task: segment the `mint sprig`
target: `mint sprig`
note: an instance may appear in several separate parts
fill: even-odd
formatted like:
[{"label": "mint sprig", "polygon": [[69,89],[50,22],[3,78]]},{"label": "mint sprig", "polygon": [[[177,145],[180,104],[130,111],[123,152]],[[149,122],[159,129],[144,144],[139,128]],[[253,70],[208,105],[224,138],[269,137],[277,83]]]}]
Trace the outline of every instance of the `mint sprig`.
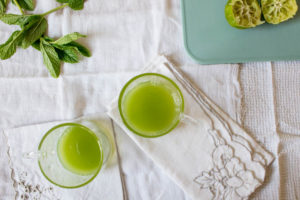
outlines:
[{"label": "mint sprig", "polygon": [[61,41],[65,40],[64,38],[68,37],[71,35],[75,35],[79,34],[75,32],[67,35],[57,40],[55,40],[52,38],[45,36],[42,37],[31,45],[37,50],[41,51],[41,44],[43,40],[47,45],[53,47],[58,56],[59,60],[63,62],[72,63],[78,63],[80,55],[87,57],[90,57],[91,55],[90,51],[87,48],[74,41],[78,39],[77,37],[71,40],[66,41],[62,43],[57,43],[57,41]]},{"label": "mint sprig", "polygon": [[48,27],[46,16],[67,6],[75,10],[79,10],[83,8],[84,0],[56,0],[64,4],[60,6],[42,14],[36,14],[26,15],[23,10],[34,10],[34,5],[32,0],[13,0],[13,2],[19,9],[22,15],[10,14],[4,14],[6,8],[7,0],[0,0],[0,20],[9,25],[18,25],[21,29],[12,33],[6,42],[0,46],[0,59],[4,60],[12,57],[15,53],[18,46],[26,49],[31,46],[40,51],[43,57],[43,61],[51,76],[55,78],[59,77],[61,62],[74,63],[78,63],[80,56],[90,57],[91,55],[90,51],[85,47],[75,41],[86,36],[76,32],[68,34],[56,40],[47,36],[46,31]]}]

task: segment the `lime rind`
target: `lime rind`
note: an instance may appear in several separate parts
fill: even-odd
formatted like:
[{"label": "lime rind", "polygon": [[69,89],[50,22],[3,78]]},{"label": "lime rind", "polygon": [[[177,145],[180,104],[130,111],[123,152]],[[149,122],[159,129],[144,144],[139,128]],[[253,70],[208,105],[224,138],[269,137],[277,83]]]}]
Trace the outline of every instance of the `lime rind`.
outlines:
[{"label": "lime rind", "polygon": [[260,6],[257,0],[229,0],[226,5],[225,8],[225,16],[229,24],[234,27],[242,29],[251,28],[252,28],[264,23],[265,22],[261,20],[261,14],[262,14]]},{"label": "lime rind", "polygon": [[278,24],[289,19],[294,17],[298,9],[298,6],[296,0],[261,0],[262,10],[265,20],[269,23],[274,24]]}]

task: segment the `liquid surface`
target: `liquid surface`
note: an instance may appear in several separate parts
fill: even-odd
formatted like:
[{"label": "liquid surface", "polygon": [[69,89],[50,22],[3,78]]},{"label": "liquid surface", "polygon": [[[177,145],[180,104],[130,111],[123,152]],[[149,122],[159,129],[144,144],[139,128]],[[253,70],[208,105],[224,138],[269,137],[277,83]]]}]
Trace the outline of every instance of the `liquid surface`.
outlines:
[{"label": "liquid surface", "polygon": [[134,88],[127,94],[123,103],[124,109],[123,109],[126,120],[130,127],[131,127],[136,131],[150,136],[156,132],[163,131],[167,131],[174,126],[179,119],[180,113],[180,106],[176,105],[175,98],[174,100],[172,93],[175,92],[167,88],[163,85],[157,85],[150,83],[143,83],[139,85]]},{"label": "liquid surface", "polygon": [[95,173],[96,170],[100,167],[101,163],[101,152],[97,137],[84,128],[75,126],[69,128],[65,130],[58,143],[58,155],[61,162],[64,167],[68,170],[74,173],[84,175]]}]

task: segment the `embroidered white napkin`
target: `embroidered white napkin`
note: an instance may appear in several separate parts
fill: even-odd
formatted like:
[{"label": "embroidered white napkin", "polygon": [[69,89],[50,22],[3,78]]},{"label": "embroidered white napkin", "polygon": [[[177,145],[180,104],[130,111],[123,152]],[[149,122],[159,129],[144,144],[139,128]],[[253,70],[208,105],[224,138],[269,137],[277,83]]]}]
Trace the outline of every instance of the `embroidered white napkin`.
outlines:
[{"label": "embroidered white napkin", "polygon": [[266,167],[272,162],[273,156],[266,151],[259,145],[236,123],[231,119],[220,109],[209,100],[202,92],[198,90],[188,81],[183,76],[165,57],[160,56],[151,63],[141,72],[154,72],[166,75],[175,81],[182,91],[185,101],[185,113],[199,122],[195,123],[182,123],[170,133],[162,137],[151,139],[143,138],[132,133],[124,126],[117,107],[117,100],[113,101],[109,108],[108,114],[137,144],[144,151],[188,194],[194,199],[243,199],[248,197],[257,188],[264,182]]},{"label": "embroidered white napkin", "polygon": [[[64,122],[52,122],[50,123],[40,124],[5,130],[4,131],[8,141],[10,160],[11,175],[13,179],[16,192],[16,199],[37,200],[41,199],[58,200],[58,199],[65,200],[87,200],[85,199],[92,200],[104,199],[111,200],[118,200],[123,198],[123,193],[116,150],[114,142],[112,141],[112,153],[110,158],[102,168],[97,177],[90,183],[78,189],[64,189],[56,186],[47,181],[43,176],[38,166],[37,159],[29,159],[24,157],[24,153],[32,152],[36,151],[39,143],[43,135],[51,128],[56,125],[63,123]],[[111,130],[108,132],[110,138],[113,139],[114,137],[112,132],[111,121],[107,116],[108,115],[101,114],[80,118],[80,120],[91,120],[96,121],[102,125],[104,129]]]}]

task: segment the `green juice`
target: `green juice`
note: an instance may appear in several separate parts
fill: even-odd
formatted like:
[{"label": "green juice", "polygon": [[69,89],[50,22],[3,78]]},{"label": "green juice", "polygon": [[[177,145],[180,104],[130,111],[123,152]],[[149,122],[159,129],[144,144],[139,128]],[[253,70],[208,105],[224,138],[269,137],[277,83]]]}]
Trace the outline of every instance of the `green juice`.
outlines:
[{"label": "green juice", "polygon": [[58,156],[60,161],[65,168],[70,171],[77,174],[84,175],[93,174],[99,168],[102,163],[102,155],[99,143],[97,137],[87,129],[83,127],[77,126],[67,128],[61,137],[58,143]]},{"label": "green juice", "polygon": [[124,100],[123,105],[124,116],[128,125],[138,132],[143,133],[147,133],[150,137],[152,133],[163,132],[168,131],[179,121],[180,113],[180,107],[176,103],[173,95],[174,92],[162,84],[154,84],[150,82],[146,82],[138,85],[129,91]]}]

